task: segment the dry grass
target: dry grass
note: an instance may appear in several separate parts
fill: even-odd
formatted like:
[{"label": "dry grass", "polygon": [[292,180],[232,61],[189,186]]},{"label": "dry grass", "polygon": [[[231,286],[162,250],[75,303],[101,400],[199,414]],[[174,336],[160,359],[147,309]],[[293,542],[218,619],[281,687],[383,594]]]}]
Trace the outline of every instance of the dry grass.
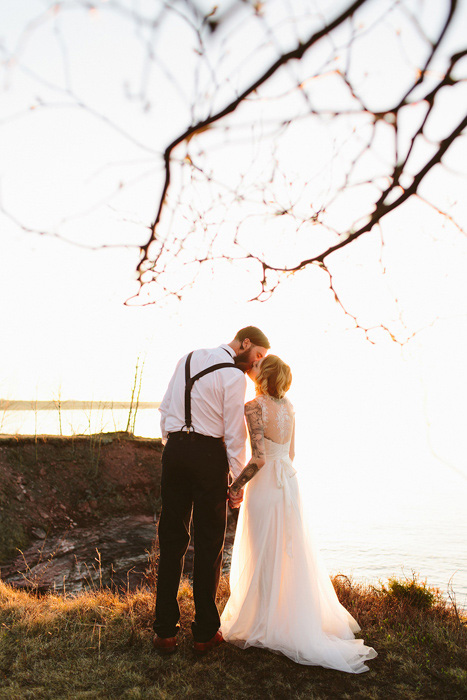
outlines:
[{"label": "dry grass", "polygon": [[[240,650],[225,644],[200,660],[194,657],[191,648],[190,624],[193,612],[192,591],[188,581],[184,581],[180,590],[182,621],[179,653],[169,658],[159,658],[151,648],[151,624],[153,612],[153,594],[144,590],[120,596],[107,590],[89,592],[78,597],[50,595],[39,597],[13,589],[0,582],[0,698],[16,699],[173,698],[259,698],[319,700],[325,698],[341,699],[446,698],[453,700],[467,697],[466,621],[436,593],[414,579],[400,583],[399,587],[389,584],[376,589],[362,587],[343,577],[335,577],[334,583],[340,599],[361,624],[365,641],[377,649],[379,657],[371,662],[370,672],[355,676],[314,667],[297,666],[287,659],[259,649]],[[425,609],[401,592],[400,586],[413,592],[418,587],[421,600],[427,591],[434,596]],[[224,578],[219,589],[219,603],[223,606],[228,596],[228,581]]]}]

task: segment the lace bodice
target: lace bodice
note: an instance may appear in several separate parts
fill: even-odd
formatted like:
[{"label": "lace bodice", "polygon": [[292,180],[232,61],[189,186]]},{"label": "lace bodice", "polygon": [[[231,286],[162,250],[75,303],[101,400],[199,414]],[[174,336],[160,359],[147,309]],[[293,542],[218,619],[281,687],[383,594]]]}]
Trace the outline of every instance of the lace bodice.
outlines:
[{"label": "lace bodice", "polygon": [[247,416],[254,413],[254,419],[249,421],[250,437],[258,455],[275,458],[283,456],[294,457],[294,412],[292,404],[286,398],[277,399],[268,395],[260,395],[247,404],[246,410]]},{"label": "lace bodice", "polygon": [[262,411],[262,418],[264,434],[265,438],[275,443],[285,444],[289,443],[292,437],[294,422],[294,413],[293,406],[287,398],[277,399],[268,395],[260,395],[254,400],[260,404]]}]

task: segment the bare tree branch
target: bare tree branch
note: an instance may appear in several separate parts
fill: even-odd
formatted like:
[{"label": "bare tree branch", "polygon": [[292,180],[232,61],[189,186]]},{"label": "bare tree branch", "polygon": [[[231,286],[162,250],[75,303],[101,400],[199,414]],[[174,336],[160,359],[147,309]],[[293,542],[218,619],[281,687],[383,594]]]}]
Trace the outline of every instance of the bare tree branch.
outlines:
[{"label": "bare tree branch", "polygon": [[[170,143],[164,152],[165,180],[160,199],[156,217],[151,227],[151,235],[146,244],[141,247],[142,258],[138,266],[139,280],[142,285],[142,275],[146,271],[145,264],[148,259],[148,251],[151,244],[156,238],[156,230],[159,223],[170,183],[171,177],[170,162],[172,151],[185,140],[204,131],[213,124],[235,111],[239,105],[243,103],[247,97],[259,88],[283,66],[293,59],[300,60],[308,49],[354,14],[367,0],[354,0],[356,1],[327,26],[315,33],[305,42],[299,45],[293,50],[281,56],[256,80],[249,86],[231,103],[215,114],[191,126]],[[157,265],[158,256],[153,264]]]},{"label": "bare tree branch", "polygon": [[[455,215],[449,211],[449,197],[429,196],[432,181],[446,174],[459,185],[465,160],[460,155],[467,122],[462,100],[467,80],[464,66],[467,50],[452,42],[462,7],[458,0],[441,0],[438,28],[421,11],[415,15],[410,0],[356,0],[343,9],[341,3],[257,2],[246,0],[223,0],[211,8],[197,0],[154,0],[153,4],[110,0],[98,5],[88,0],[60,0],[27,22],[15,41],[2,41],[4,98],[12,98],[0,125],[6,132],[24,118],[33,126],[48,116],[58,124],[62,114],[91,116],[89,129],[105,127],[121,147],[106,162],[90,159],[89,173],[81,179],[86,188],[83,202],[70,198],[71,206],[47,225],[36,224],[30,210],[23,211],[6,186],[0,211],[21,230],[68,241],[67,223],[93,215],[98,223],[86,241],[72,243],[91,249],[114,247],[115,226],[100,227],[99,216],[111,208],[120,224],[139,221],[137,292],[127,303],[154,303],[170,294],[180,298],[201,273],[224,261],[248,268],[257,287],[247,292],[254,299],[265,300],[284,279],[310,266],[318,266],[327,276],[335,301],[370,341],[374,327],[366,327],[348,307],[332,257],[378,227],[390,212],[406,211],[409,199],[423,201],[464,234],[465,225],[459,206]],[[112,29],[125,27],[131,70],[121,74],[103,59],[101,94],[93,86],[93,72],[101,68],[94,62],[87,82],[80,71],[82,57],[69,37],[74,11],[86,26],[102,21],[97,35],[111,37]],[[54,45],[54,70],[31,58],[34,34],[43,32]],[[402,316],[378,326],[399,342],[393,327],[404,328]],[[15,79],[30,90],[30,101],[13,99]],[[395,42],[378,67],[380,35]],[[107,55],[115,60],[121,47],[108,41]],[[99,98],[111,82],[111,103]],[[443,122],[450,99],[456,107]],[[131,196],[136,189],[138,197],[132,211]],[[146,159],[139,158],[141,148],[148,153]],[[115,109],[118,97],[125,109]]]}]

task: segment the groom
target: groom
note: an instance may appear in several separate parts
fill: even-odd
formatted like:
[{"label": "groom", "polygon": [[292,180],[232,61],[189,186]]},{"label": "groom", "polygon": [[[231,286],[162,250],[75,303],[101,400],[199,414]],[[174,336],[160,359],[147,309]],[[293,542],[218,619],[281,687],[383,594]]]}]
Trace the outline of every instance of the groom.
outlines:
[{"label": "groom", "polygon": [[166,443],[163,451],[161,488],[162,508],[158,529],[160,554],[158,568],[154,646],[159,653],[168,654],[176,651],[180,614],[177,598],[184,557],[190,538],[190,523],[193,514],[194,548],[193,592],[195,607],[195,619],[192,625],[195,652],[203,653],[221,643],[220,620],[215,601],[221,568],[226,522],[226,505],[229,469],[234,479],[239,475],[245,463],[246,428],[244,418],[244,404],[246,384],[245,373],[251,370],[253,363],[266,355],[270,345],[265,335],[256,327],[250,326],[240,330],[232,342],[212,349],[199,349],[183,357],[178,363],[160,407],[162,436]]}]

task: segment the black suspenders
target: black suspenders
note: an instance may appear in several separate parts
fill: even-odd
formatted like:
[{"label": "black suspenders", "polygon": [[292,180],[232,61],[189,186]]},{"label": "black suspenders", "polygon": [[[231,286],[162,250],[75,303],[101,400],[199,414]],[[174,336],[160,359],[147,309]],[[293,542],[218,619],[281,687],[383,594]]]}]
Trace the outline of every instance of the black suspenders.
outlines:
[{"label": "black suspenders", "polygon": [[[188,432],[193,432],[191,414],[191,391],[194,383],[202,377],[216,370],[224,368],[236,368],[243,372],[239,366],[238,368],[235,364],[226,362],[213,365],[201,371],[192,377],[190,375],[190,367],[193,351],[188,354],[185,365],[185,426]],[[230,353],[226,350],[225,351],[230,357]]]}]

